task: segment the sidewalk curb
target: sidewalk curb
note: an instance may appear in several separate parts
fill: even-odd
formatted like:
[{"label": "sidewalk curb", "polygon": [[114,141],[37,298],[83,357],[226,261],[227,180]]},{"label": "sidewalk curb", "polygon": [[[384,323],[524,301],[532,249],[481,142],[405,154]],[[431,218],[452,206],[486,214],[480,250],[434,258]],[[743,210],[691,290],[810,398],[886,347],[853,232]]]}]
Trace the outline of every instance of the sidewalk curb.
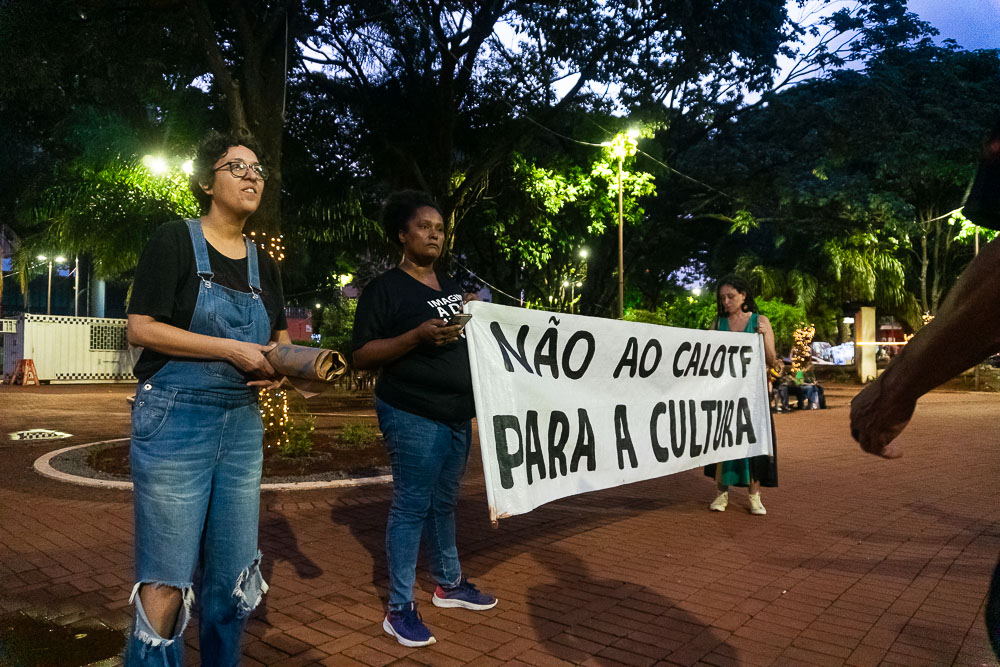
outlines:
[{"label": "sidewalk curb", "polygon": [[[132,490],[132,482],[90,478],[63,472],[52,467],[51,460],[66,452],[87,447],[114,442],[128,441],[130,438],[118,438],[70,446],[49,452],[36,459],[33,466],[38,473],[45,477],[63,482],[84,486],[121,490]],[[365,478],[353,478],[337,480],[275,483],[261,483],[261,491],[281,491],[312,490],[366,486],[391,482],[391,474]]]}]

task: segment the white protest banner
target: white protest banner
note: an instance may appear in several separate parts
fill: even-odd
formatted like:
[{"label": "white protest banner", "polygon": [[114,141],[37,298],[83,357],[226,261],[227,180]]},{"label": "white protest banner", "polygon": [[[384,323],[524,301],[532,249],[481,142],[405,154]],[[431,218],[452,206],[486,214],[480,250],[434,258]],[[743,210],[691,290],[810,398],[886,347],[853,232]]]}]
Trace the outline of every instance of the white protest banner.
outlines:
[{"label": "white protest banner", "polygon": [[773,453],[762,337],[757,334],[692,330],[471,302],[465,307],[473,316],[466,329],[488,501],[492,521],[522,513],[559,498],[667,475],[711,463]]}]

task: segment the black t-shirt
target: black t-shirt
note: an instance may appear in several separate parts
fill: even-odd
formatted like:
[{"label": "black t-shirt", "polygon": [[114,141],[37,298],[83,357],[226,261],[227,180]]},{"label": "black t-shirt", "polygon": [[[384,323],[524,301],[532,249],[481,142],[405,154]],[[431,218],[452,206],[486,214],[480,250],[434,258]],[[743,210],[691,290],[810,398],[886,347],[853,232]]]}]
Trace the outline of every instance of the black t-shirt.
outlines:
[{"label": "black t-shirt", "polygon": [[[439,421],[459,421],[471,418],[475,413],[467,345],[463,336],[458,341],[444,346],[422,345],[400,358],[381,367],[375,390],[376,396],[398,409]],[[399,268],[393,268],[368,284],[360,296],[355,314],[352,347],[355,351],[372,340],[393,338],[413,329],[429,319],[447,317],[462,310],[463,296],[460,286],[445,274],[437,273],[441,292],[423,284]]]},{"label": "black t-shirt", "polygon": [[[187,224],[183,220],[165,223],[156,230],[145,248],[137,266],[127,313],[150,316],[157,320],[185,330],[189,329],[197,299],[200,279],[197,273],[194,251]],[[277,265],[267,252],[258,247],[258,269],[261,287],[261,298],[270,319],[272,331],[287,329],[281,280]],[[210,267],[213,273],[213,283],[238,291],[249,293],[250,289],[247,273],[247,258],[231,259],[217,251],[212,245],[207,243]],[[144,348],[133,371],[140,382],[149,378],[174,357]]]}]

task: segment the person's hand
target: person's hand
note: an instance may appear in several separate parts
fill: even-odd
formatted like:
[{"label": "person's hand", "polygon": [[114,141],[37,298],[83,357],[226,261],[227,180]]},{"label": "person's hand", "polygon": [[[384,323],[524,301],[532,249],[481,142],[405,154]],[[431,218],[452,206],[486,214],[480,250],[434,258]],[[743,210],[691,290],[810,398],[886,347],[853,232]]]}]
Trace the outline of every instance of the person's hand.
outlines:
[{"label": "person's hand", "polygon": [[416,329],[418,339],[423,343],[438,346],[442,346],[457,341],[462,330],[462,325],[454,325],[448,326],[444,320],[435,318],[424,322]]},{"label": "person's hand", "polygon": [[467,303],[470,301],[479,301],[481,300],[477,292],[463,293],[463,303]]},{"label": "person's hand", "polygon": [[773,332],[772,328],[768,320],[759,317],[758,321],[757,330],[756,328],[757,333],[765,335],[769,332]]},{"label": "person's hand", "polygon": [[267,378],[269,382],[274,379],[276,374],[273,368],[263,354],[274,347],[276,343],[270,343],[266,345],[261,345],[245,341],[229,340],[230,345],[225,359],[247,374],[262,378]]},{"label": "person's hand", "polygon": [[287,378],[283,376],[281,378],[275,379],[252,380],[247,382],[247,386],[252,386],[259,387],[263,389],[276,390],[280,389],[285,383]]},{"label": "person's hand", "polygon": [[892,400],[883,395],[881,382],[877,381],[867,387],[854,398],[851,403],[850,425],[852,437],[857,440],[865,451],[888,459],[898,458],[903,454],[901,446],[893,441],[905,428],[912,416],[916,403],[905,400]]}]

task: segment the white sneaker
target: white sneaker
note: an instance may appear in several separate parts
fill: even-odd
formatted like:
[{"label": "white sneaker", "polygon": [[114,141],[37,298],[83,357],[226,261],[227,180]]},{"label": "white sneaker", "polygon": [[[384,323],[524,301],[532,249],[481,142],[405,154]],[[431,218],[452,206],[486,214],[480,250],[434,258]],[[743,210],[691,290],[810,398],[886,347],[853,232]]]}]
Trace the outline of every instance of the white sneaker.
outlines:
[{"label": "white sneaker", "polygon": [[709,506],[710,511],[716,511],[720,512],[725,511],[728,504],[728,491],[719,494],[713,502]]},{"label": "white sneaker", "polygon": [[766,510],[761,501],[760,496],[760,492],[749,495],[750,513],[756,515],[766,515]]}]

